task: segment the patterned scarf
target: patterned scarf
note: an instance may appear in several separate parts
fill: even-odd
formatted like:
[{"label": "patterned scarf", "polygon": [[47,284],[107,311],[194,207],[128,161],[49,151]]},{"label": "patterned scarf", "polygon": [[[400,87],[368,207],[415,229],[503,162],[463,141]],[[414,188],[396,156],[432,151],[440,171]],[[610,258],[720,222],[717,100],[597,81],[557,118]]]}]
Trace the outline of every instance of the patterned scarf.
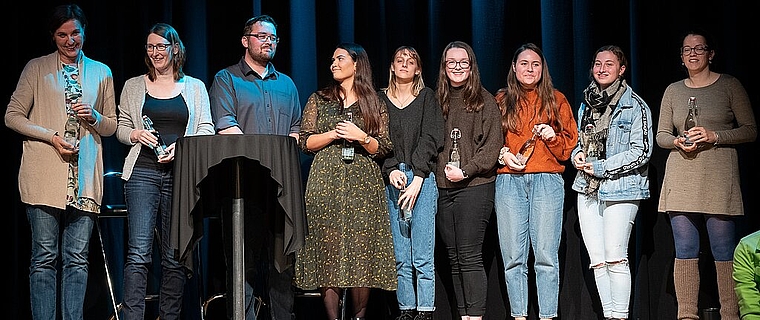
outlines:
[{"label": "patterned scarf", "polygon": [[[627,87],[625,80],[619,78],[604,90],[599,87],[596,81],[592,81],[588,87],[584,90],[584,100],[587,105],[581,123],[581,132],[579,132],[583,151],[586,155],[587,161],[591,159],[606,159],[606,142],[608,135],[608,129],[613,110]],[[588,174],[583,175],[588,183],[585,194],[593,194],[598,190],[601,179]]]}]

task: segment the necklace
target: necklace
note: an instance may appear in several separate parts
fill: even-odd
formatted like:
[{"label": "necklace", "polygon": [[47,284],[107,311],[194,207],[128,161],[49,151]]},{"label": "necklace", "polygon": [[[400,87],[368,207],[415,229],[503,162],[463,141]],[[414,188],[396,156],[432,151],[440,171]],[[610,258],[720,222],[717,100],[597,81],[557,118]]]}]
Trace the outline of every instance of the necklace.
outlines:
[{"label": "necklace", "polygon": [[408,102],[415,96],[413,94],[409,94],[407,97],[402,100],[402,98],[401,100],[398,94],[395,98],[395,99],[399,104],[398,103],[397,107],[402,108],[406,107]]}]

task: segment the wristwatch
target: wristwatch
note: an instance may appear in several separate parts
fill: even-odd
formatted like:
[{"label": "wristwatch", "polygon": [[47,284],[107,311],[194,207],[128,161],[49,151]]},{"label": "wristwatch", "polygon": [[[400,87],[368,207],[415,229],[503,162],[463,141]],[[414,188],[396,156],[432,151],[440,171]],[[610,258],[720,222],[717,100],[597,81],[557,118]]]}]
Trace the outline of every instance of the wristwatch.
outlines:
[{"label": "wristwatch", "polygon": [[371,136],[367,135],[366,135],[362,142],[363,145],[369,144],[371,141]]}]

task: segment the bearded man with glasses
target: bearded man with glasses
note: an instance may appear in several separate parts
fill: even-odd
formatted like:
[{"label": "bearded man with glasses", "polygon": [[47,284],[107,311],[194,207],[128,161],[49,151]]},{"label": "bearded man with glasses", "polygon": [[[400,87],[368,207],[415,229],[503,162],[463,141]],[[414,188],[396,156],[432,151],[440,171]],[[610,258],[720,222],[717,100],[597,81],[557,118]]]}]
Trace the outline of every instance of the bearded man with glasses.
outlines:
[{"label": "bearded man with glasses", "polygon": [[[245,24],[240,43],[246,50],[239,62],[220,71],[216,74],[210,90],[211,110],[217,133],[222,134],[268,134],[290,136],[297,139],[300,130],[302,110],[297,89],[290,77],[276,70],[271,62],[275,54],[280,39],[277,35],[277,24],[271,16],[261,15],[249,19]],[[272,219],[265,219],[265,211],[254,201],[246,201],[244,210],[250,218],[265,220],[245,224],[244,254],[245,276],[245,312],[247,320],[256,319],[256,315],[253,296],[253,285],[255,281],[263,281],[266,292],[264,299],[271,314],[271,319],[293,319],[294,292],[292,285],[294,255],[287,255],[285,264],[275,267],[274,242]],[[222,220],[225,256],[226,263],[230,271],[232,265],[232,240],[231,211],[222,211]],[[227,271],[227,314],[231,316],[232,304],[232,273]]]}]

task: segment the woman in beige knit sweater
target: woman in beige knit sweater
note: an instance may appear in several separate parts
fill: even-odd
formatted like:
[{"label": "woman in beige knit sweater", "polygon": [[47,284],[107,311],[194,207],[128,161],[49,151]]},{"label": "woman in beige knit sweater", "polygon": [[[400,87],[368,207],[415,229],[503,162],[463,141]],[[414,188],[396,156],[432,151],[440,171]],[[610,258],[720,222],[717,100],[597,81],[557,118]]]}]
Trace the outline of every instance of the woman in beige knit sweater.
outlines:
[{"label": "woman in beige knit sweater", "polygon": [[[738,80],[730,75],[716,73],[709,69],[716,52],[704,33],[691,32],[685,36],[680,52],[682,63],[688,73],[688,78],[673,83],[667,87],[662,100],[656,140],[660,147],[670,150],[660,195],[658,211],[668,213],[671,222],[675,245],[674,284],[678,303],[678,319],[698,319],[699,267],[698,263],[700,248],[699,226],[704,223],[709,236],[711,250],[715,263],[721,309],[721,319],[738,319],[738,308],[733,288],[732,271],[732,255],[735,244],[735,217],[743,215],[736,144],[754,141],[756,137],[756,125],[747,93]],[[684,121],[688,113],[687,103],[690,97],[695,97],[697,102],[696,125],[690,129],[684,128]],[[687,146],[686,138],[695,143]]]}]

